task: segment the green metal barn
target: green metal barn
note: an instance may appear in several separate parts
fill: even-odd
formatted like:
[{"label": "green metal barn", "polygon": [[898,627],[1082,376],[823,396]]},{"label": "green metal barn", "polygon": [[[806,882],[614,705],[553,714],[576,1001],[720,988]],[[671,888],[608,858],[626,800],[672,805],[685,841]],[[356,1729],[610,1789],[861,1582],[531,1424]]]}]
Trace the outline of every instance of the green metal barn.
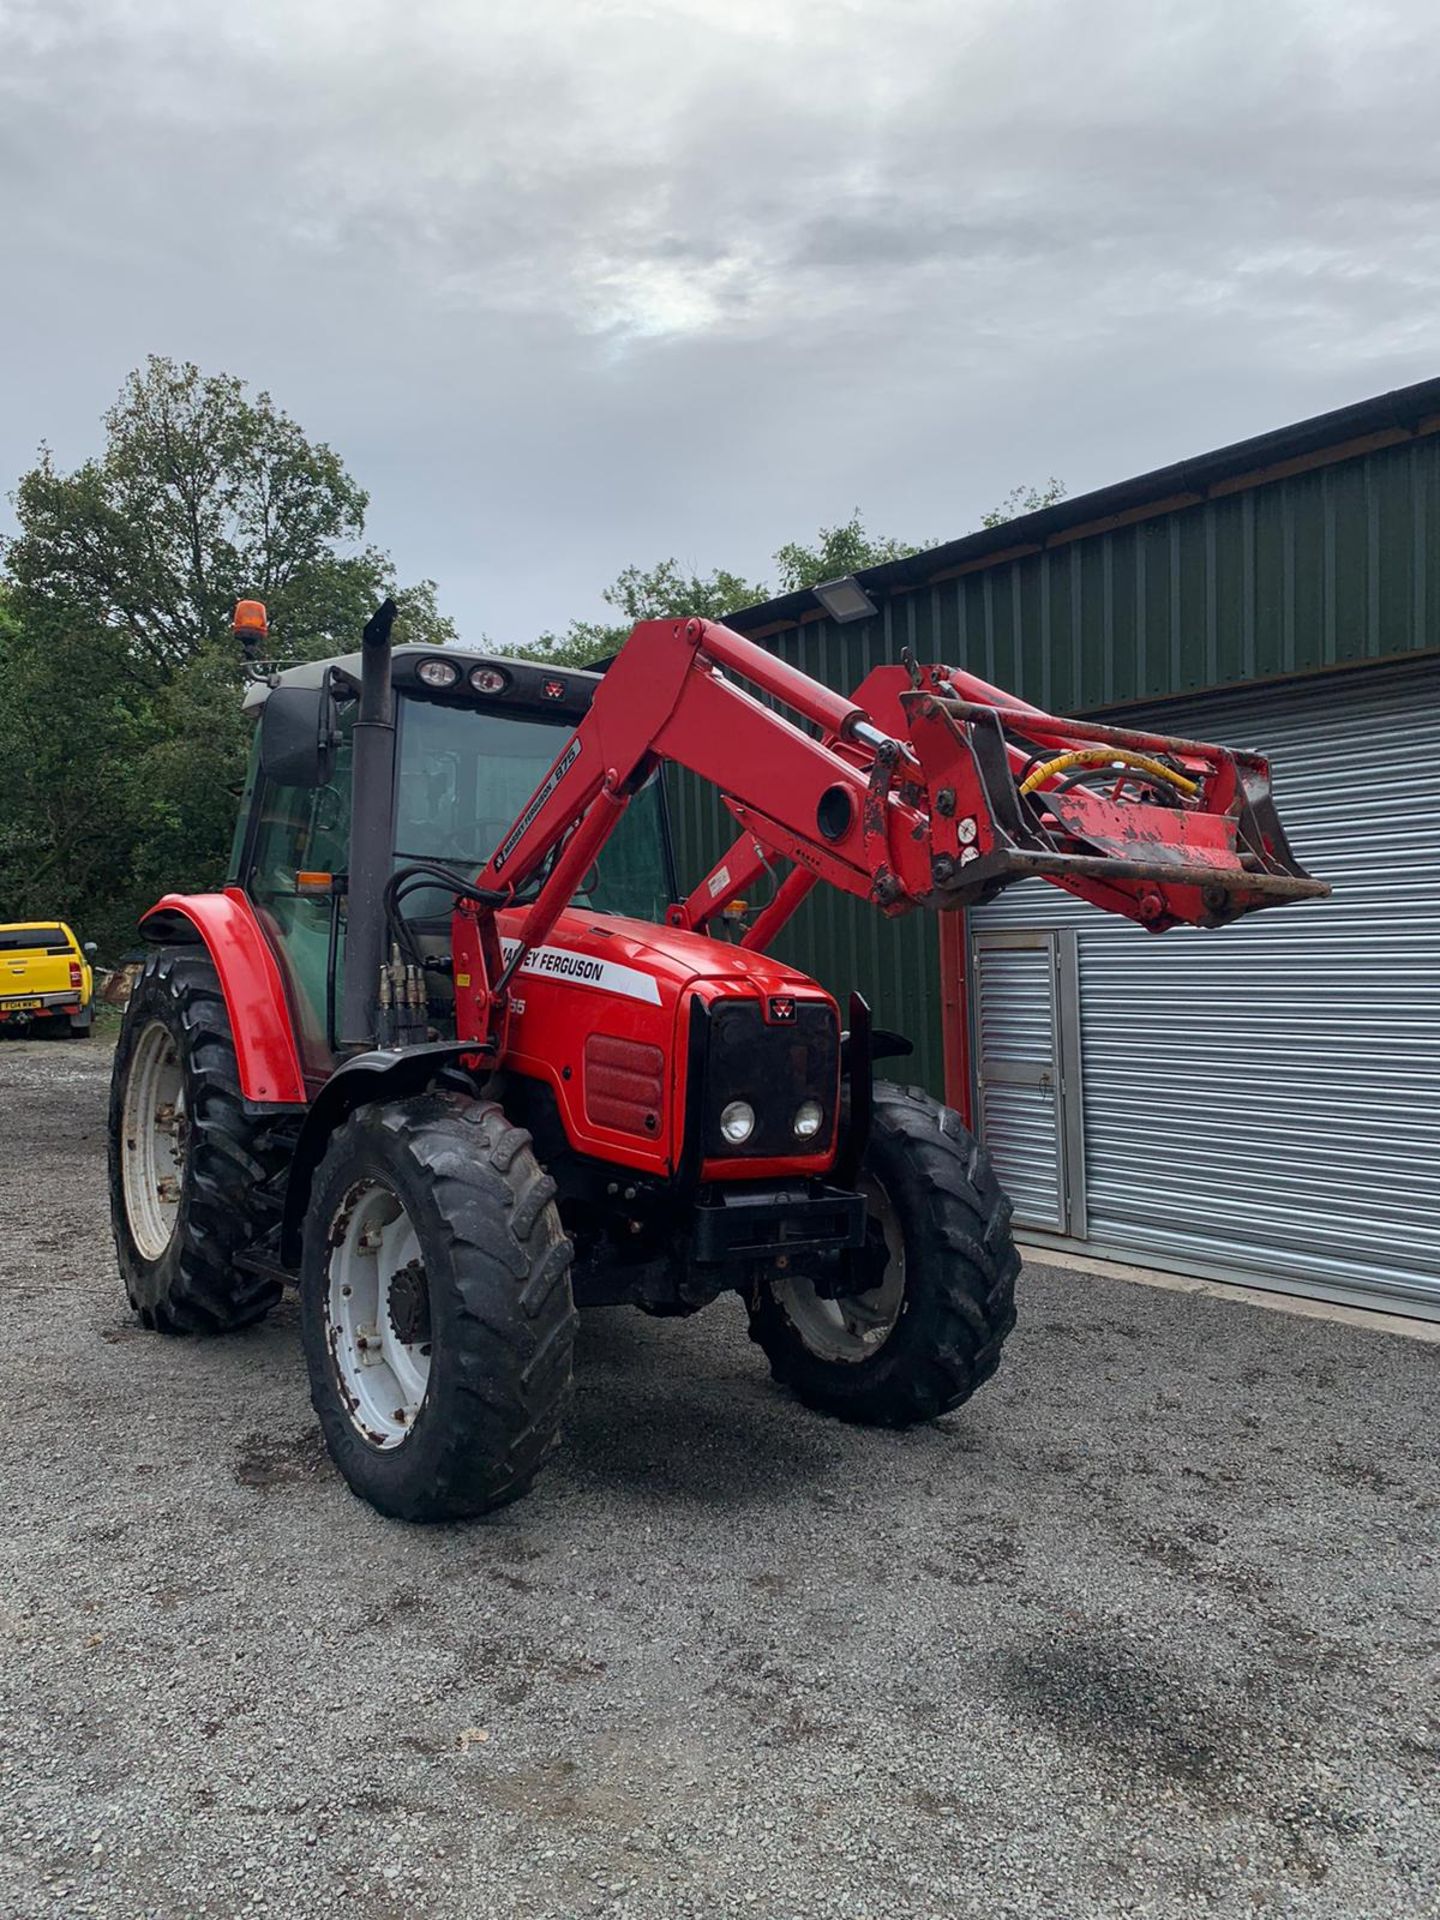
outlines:
[{"label": "green metal barn", "polygon": [[[957,923],[920,915],[897,923],[826,890],[813,894],[778,945],[832,988],[858,984],[881,1022],[916,1040],[914,1075],[972,1112],[1015,1199],[1017,1223],[1027,1239],[1153,1265],[1440,1317],[1440,379],[1390,393],[1075,499],[857,576],[874,616],[837,624],[806,590],[739,613],[729,623],[839,690],[903,650],[961,665],[1051,711],[1129,719],[1268,753],[1283,817],[1300,860],[1335,887],[1333,899],[1259,916],[1213,935],[1179,931],[1157,938],[1030,881]],[[712,795],[679,781],[675,798],[682,871],[698,873],[728,839]]]}]

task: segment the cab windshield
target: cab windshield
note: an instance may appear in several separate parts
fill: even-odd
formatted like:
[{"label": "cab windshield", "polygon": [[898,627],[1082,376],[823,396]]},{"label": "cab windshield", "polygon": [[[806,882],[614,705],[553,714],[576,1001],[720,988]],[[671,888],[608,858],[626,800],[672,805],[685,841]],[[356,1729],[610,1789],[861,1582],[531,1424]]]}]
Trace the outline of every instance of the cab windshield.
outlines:
[{"label": "cab windshield", "polygon": [[[422,858],[437,859],[471,874],[482,867],[513,824],[555,760],[571,730],[568,723],[486,712],[408,697],[401,701],[396,813],[396,865]],[[660,921],[672,897],[659,778],[638,793],[574,899],[582,908]],[[417,921],[450,915],[451,902],[442,890],[421,889],[407,897],[406,916]]]}]

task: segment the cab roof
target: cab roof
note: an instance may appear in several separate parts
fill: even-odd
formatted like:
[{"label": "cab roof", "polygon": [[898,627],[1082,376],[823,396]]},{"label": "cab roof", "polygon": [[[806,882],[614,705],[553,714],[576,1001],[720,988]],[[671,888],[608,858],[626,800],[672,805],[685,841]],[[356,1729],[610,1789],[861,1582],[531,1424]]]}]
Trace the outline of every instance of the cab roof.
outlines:
[{"label": "cab roof", "polygon": [[[486,653],[451,645],[442,647],[406,643],[392,650],[392,682],[396,689],[493,709],[509,704],[555,711],[577,717],[588,708],[602,676],[598,671]],[[332,670],[358,693],[363,655],[358,651],[308,662],[284,669],[264,681],[252,681],[244,692],[243,709],[258,714],[273,687],[321,688]],[[439,689],[426,685],[417,672],[422,661],[440,660],[457,668],[456,680],[452,687]],[[471,688],[470,675],[477,668],[494,669],[505,676],[506,686],[501,693],[483,694]]]}]

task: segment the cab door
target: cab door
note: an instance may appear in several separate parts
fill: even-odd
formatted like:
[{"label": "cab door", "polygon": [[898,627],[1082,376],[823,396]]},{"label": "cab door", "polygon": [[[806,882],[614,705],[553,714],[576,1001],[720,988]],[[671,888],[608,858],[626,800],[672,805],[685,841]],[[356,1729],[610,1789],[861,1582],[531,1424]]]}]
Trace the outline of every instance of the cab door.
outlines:
[{"label": "cab door", "polygon": [[353,701],[339,713],[340,741],[330,782],[322,787],[286,787],[257,774],[241,882],[254,905],[281,966],[304,1072],[310,1077],[327,1076],[334,1066],[336,1021],[343,991],[345,952],[345,902],[339,891],[329,894],[299,890],[299,874],[328,874],[343,880],[349,860],[352,734],[355,710]]}]

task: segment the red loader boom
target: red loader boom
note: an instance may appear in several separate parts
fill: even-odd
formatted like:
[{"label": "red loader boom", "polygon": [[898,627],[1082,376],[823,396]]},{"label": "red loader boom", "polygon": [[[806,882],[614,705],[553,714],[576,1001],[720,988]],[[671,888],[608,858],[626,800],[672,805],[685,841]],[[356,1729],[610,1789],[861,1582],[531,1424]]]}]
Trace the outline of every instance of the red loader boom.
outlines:
[{"label": "red loader boom", "polygon": [[[1295,862],[1271,800],[1268,766],[1259,756],[1193,741],[1052,716],[944,665],[878,668],[847,699],[720,624],[694,619],[638,624],[599,688],[588,713],[480,877],[477,890],[507,904],[539,880],[520,946],[503,959],[492,908],[472,902],[460,909],[475,929],[466,949],[473,985],[468,1036],[499,1057],[505,1046],[506,988],[530,951],[541,945],[657,761],[681,765],[716,785],[742,830],[731,849],[671,917],[673,925],[698,931],[780,859],[794,865],[740,943],[762,951],[820,879],[898,916],[921,906],[947,911],[979,903],[1018,879],[1037,876],[1158,932],[1181,923],[1213,927],[1263,907],[1329,893]],[[819,739],[736,684],[733,674],[819,730]]]}]

